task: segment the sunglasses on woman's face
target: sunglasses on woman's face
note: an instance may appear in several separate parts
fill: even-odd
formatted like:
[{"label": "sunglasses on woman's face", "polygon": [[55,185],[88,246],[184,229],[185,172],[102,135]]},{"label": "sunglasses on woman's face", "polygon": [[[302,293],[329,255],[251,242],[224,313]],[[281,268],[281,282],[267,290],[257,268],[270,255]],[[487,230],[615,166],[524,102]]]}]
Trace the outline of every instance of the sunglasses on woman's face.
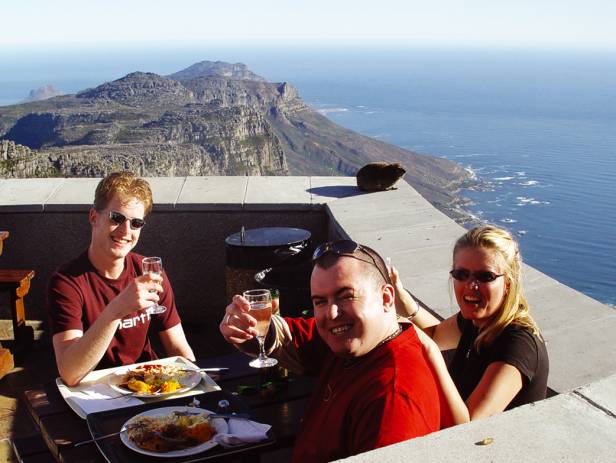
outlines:
[{"label": "sunglasses on woman's face", "polygon": [[456,268],[449,272],[452,277],[456,280],[462,282],[466,282],[471,277],[476,281],[483,283],[487,283],[491,282],[504,275],[505,274],[496,274],[490,271],[483,271],[471,272],[470,270],[463,268]]},{"label": "sunglasses on woman's face", "polygon": [[109,211],[109,218],[111,222],[118,226],[124,224],[125,220],[129,220],[131,229],[136,230],[142,228],[146,223],[143,219],[137,218],[129,218],[120,213],[116,211]]}]

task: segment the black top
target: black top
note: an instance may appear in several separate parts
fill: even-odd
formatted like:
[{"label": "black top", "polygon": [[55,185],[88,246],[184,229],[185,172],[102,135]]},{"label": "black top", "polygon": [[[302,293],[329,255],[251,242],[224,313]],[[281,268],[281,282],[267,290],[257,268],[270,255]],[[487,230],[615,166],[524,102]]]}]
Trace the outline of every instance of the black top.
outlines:
[{"label": "black top", "polygon": [[488,347],[484,346],[479,354],[474,347],[474,343],[479,331],[470,320],[465,320],[459,312],[457,319],[458,326],[462,334],[452,362],[448,367],[453,380],[457,387],[462,399],[466,401],[477,385],[488,366],[494,362],[501,361],[516,367],[521,374],[523,383],[522,388],[506,408],[506,410],[546,398],[548,372],[549,368],[548,356],[545,343],[526,328],[513,324],[509,325]]}]

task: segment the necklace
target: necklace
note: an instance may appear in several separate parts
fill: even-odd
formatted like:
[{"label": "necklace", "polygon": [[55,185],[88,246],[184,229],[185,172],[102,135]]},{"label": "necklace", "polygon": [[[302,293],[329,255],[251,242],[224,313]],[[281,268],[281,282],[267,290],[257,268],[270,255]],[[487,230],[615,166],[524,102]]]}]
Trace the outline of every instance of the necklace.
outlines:
[{"label": "necklace", "polygon": [[380,342],[375,348],[375,349],[388,342],[396,338],[402,332],[402,328],[399,323],[396,331],[395,331],[387,337]]},{"label": "necklace", "polygon": [[[353,360],[344,362],[343,367],[346,370],[352,368],[358,364],[368,355],[379,347],[394,339],[402,333],[402,327],[398,324],[396,331],[395,331],[381,341],[367,354],[363,356]],[[322,399],[325,403],[329,401],[334,397],[333,389],[328,381],[326,389]]]}]

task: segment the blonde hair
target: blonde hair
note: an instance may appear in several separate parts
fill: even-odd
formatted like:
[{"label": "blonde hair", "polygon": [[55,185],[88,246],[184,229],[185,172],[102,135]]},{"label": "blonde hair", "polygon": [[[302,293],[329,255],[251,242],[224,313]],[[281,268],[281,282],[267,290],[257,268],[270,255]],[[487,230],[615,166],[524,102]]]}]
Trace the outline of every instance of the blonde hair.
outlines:
[{"label": "blonde hair", "polygon": [[146,180],[138,178],[131,171],[123,171],[111,173],[101,180],[98,185],[95,192],[94,207],[97,211],[103,211],[116,193],[121,202],[126,202],[135,199],[143,203],[146,217],[151,211],[153,202],[152,197],[152,193],[149,184]]},{"label": "blonde hair", "polygon": [[475,348],[479,351],[481,347],[488,346],[497,338],[508,325],[515,324],[529,329],[536,335],[541,337],[539,327],[530,315],[527,301],[523,293],[521,273],[522,261],[517,243],[508,231],[491,225],[487,225],[474,228],[470,230],[457,240],[453,252],[454,259],[459,250],[465,248],[483,248],[491,251],[501,268],[500,270],[506,279],[507,289],[505,299],[497,312],[481,329],[475,343]]}]

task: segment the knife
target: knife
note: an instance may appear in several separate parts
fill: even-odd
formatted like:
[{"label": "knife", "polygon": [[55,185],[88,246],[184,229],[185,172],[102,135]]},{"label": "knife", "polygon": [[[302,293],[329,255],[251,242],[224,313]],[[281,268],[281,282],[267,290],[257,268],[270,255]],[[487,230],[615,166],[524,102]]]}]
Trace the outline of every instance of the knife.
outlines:
[{"label": "knife", "polygon": [[250,416],[248,414],[240,413],[214,413],[209,415],[208,414],[208,418],[220,418],[229,419],[234,418],[239,419],[250,420]]}]

